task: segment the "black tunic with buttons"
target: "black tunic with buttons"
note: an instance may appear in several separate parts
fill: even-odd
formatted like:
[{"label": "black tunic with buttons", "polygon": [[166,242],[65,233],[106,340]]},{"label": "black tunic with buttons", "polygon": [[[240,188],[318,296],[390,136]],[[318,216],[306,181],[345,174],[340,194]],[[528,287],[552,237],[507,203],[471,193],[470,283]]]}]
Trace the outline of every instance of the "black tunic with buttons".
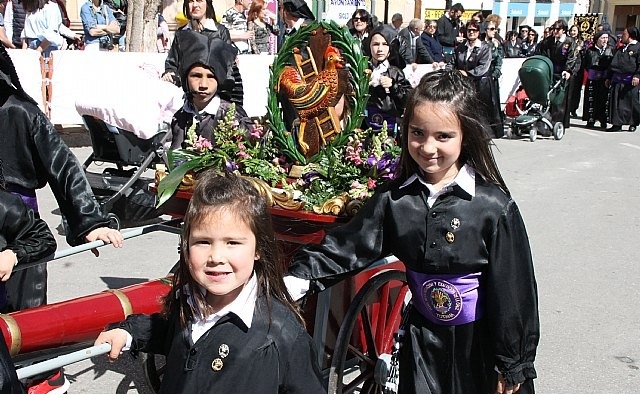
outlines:
[{"label": "black tunic with buttons", "polygon": [[[118,325],[128,331],[133,337],[132,352],[141,351],[166,355],[167,362],[160,393],[179,394],[215,393],[314,394],[326,393],[317,363],[317,354],[311,338],[300,323],[295,318],[292,312],[279,302],[272,300],[270,312],[265,297],[258,297],[251,327],[247,327],[237,315],[231,313],[223,317],[193,344],[190,327],[182,329],[176,315],[168,320],[159,314],[150,315],[132,315],[124,322]],[[216,371],[211,364],[217,359],[222,360],[222,367]],[[228,347],[227,355],[223,357],[222,344]]]},{"label": "black tunic with buttons", "polygon": [[[305,247],[295,257],[289,274],[311,280],[313,288],[321,290],[362,270],[378,259],[393,254],[401,260],[409,270],[431,274],[464,274],[481,272],[480,291],[484,293],[484,316],[474,322],[456,326],[438,325],[426,319],[415,310],[411,311],[400,356],[400,393],[485,394],[494,392],[497,378],[496,367],[510,384],[524,382],[520,394],[533,393],[534,363],[539,335],[537,292],[528,238],[519,210],[514,201],[495,185],[489,184],[476,174],[476,193],[473,197],[458,186],[439,197],[430,209],[427,204],[428,190],[418,180],[400,189],[403,180],[394,181],[373,196],[351,221],[327,234],[322,243]],[[454,234],[454,241],[450,244],[445,238],[448,231]],[[453,218],[459,219],[459,226],[451,226]]]}]

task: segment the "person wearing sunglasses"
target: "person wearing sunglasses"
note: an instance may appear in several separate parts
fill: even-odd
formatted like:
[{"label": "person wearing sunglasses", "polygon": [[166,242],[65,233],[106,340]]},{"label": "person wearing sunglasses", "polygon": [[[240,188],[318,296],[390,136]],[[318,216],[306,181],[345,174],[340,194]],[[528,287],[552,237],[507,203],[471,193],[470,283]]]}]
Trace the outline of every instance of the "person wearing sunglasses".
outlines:
[{"label": "person wearing sunglasses", "polygon": [[432,58],[434,62],[439,63],[444,62],[444,57],[443,48],[436,36],[437,28],[437,20],[425,20],[425,26],[426,26],[424,30],[421,34],[420,39]]},{"label": "person wearing sunglasses", "polygon": [[[492,50],[491,46],[487,41],[480,39],[480,23],[472,19],[466,23],[464,30],[467,39],[457,46],[455,50],[452,62],[447,65],[447,69],[455,68],[470,79],[474,86],[479,97],[479,101],[483,104],[481,110],[487,119],[492,119],[491,113],[494,111],[493,99],[492,95],[493,87],[492,72],[491,68],[492,62]],[[494,135],[491,137],[498,137]]]},{"label": "person wearing sunglasses", "polygon": [[535,55],[537,49],[538,33],[532,29],[528,32],[526,40],[522,44],[522,53],[524,57],[529,57]]},{"label": "person wearing sunglasses", "polygon": [[368,11],[364,9],[357,9],[353,14],[351,20],[353,27],[349,29],[349,32],[357,39],[362,43],[368,37],[370,32],[373,27],[372,15]]},{"label": "person wearing sunglasses", "polygon": [[[559,19],[553,25],[553,33],[538,45],[538,54],[549,58],[553,64],[554,82],[562,79],[567,81],[566,86],[571,86],[571,78],[576,75],[580,64],[577,58],[577,44],[574,38],[567,36],[568,26],[565,20]],[[570,94],[565,94],[564,101],[559,105],[555,105],[552,101],[551,111],[552,123],[562,121],[566,130],[570,125]]]},{"label": "person wearing sunglasses", "polygon": [[407,27],[401,30],[398,34],[398,38],[400,45],[400,55],[404,60],[407,65],[412,64],[433,64],[433,59],[424,45],[420,37],[421,33],[424,29],[424,22],[419,19],[412,19]]},{"label": "person wearing sunglasses", "polygon": [[487,84],[490,90],[489,94],[491,98],[491,102],[486,102],[488,119],[490,123],[493,133],[496,138],[501,138],[505,135],[504,130],[504,126],[500,96],[499,79],[502,74],[501,70],[504,56],[503,47],[499,38],[497,38],[497,27],[496,20],[499,24],[501,17],[496,15],[497,18],[487,19],[484,23],[485,30],[484,39],[491,49],[491,64],[489,72],[491,77]]}]

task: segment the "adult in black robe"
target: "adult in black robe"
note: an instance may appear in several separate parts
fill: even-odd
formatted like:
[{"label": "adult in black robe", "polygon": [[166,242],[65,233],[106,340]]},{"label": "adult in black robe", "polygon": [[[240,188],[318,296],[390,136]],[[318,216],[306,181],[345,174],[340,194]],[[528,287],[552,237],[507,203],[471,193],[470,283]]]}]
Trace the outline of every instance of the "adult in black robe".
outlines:
[{"label": "adult in black robe", "polygon": [[[539,54],[548,58],[552,61],[553,69],[554,83],[562,78],[566,80],[565,86],[571,86],[571,80],[577,73],[576,67],[580,67],[576,57],[577,53],[576,49],[577,45],[574,39],[567,35],[567,23],[563,20],[557,20],[553,26],[553,34],[545,39],[539,44],[537,49]],[[570,98],[568,91],[564,96],[564,101],[559,105],[551,104],[551,112],[552,122],[562,122],[565,128],[570,128]]]},{"label": "adult in black robe", "polygon": [[[497,369],[503,373],[508,384],[524,382],[518,394],[533,394],[534,362],[539,335],[536,285],[533,274],[533,265],[526,230],[516,203],[497,186],[486,182],[476,173],[474,196],[457,185],[436,200],[430,208],[427,203],[429,191],[419,178],[394,180],[377,191],[347,224],[329,231],[321,244],[305,246],[297,253],[289,270],[290,275],[311,281],[310,291],[320,291],[363,270],[379,259],[394,254],[409,270],[433,275],[462,274],[482,272],[480,285],[484,292],[485,317],[463,325],[441,325],[428,320],[412,307],[400,352],[400,394],[426,393],[439,394],[493,394],[496,389]],[[447,233],[455,235],[447,240]]]},{"label": "adult in black robe", "polygon": [[[486,118],[493,121],[496,107],[494,104],[496,92],[491,70],[492,60],[492,50],[493,46],[487,42],[479,39],[479,22],[472,20],[467,23],[466,28],[467,40],[456,47],[453,59],[453,63],[448,66],[459,70],[473,81],[477,93],[483,106],[481,109],[484,113]],[[500,128],[496,125],[496,129]],[[491,137],[499,137],[495,135]]]},{"label": "adult in black robe", "polygon": [[611,81],[610,79],[611,89],[610,104],[609,109],[610,121],[613,125],[606,131],[620,131],[623,125],[629,125],[629,131],[635,131],[640,122],[640,54],[639,29],[635,27],[630,27],[624,30],[621,40],[624,46],[618,49],[614,55],[610,65]]},{"label": "adult in black robe", "polygon": [[488,119],[490,122],[493,133],[496,138],[502,138],[504,135],[504,123],[502,107],[501,106],[499,80],[502,74],[501,70],[503,62],[504,54],[503,47],[496,35],[497,26],[491,21],[485,23],[485,39],[491,49],[491,64],[489,72],[491,77],[489,85],[491,97],[491,103],[487,103],[488,107]]},{"label": "adult in black robe", "polygon": [[[112,326],[123,328],[132,335],[133,339],[131,350],[134,354],[139,351],[167,355],[166,370],[159,393],[177,394],[182,393],[241,393],[264,394],[288,393],[322,394],[326,393],[317,363],[317,353],[311,338],[289,309],[273,298],[270,310],[264,296],[258,296],[250,328],[233,312],[223,317],[193,344],[190,327],[182,330],[177,313],[168,318],[160,314],[129,316],[125,322]],[[220,370],[211,369],[214,359],[221,359],[223,364]],[[226,356],[221,358],[220,349],[226,345]]]},{"label": "adult in black robe", "polygon": [[614,48],[608,44],[609,33],[603,31],[599,31],[594,35],[593,44],[585,52],[583,60],[584,66],[587,73],[587,80],[584,91],[582,120],[587,122],[586,127],[591,128],[595,127],[595,121],[599,122],[601,128],[606,129],[608,109],[608,89],[605,82],[609,78],[608,69],[613,58]]},{"label": "adult in black robe", "polygon": [[[37,105],[22,89],[14,66],[6,50],[0,46],[0,158],[3,162],[3,171],[7,190],[21,195],[31,203],[28,204],[37,214],[37,205],[35,191],[49,185],[55,197],[62,214],[68,225],[66,238],[69,245],[78,245],[87,241],[86,237],[95,230],[108,227],[109,221],[102,212],[86,178],[81,164],[64,142],[54,127]],[[46,304],[47,282],[46,263],[14,273],[7,283],[8,300],[7,311],[19,310]],[[110,238],[116,232],[121,243],[121,235],[113,230],[107,230]]]}]

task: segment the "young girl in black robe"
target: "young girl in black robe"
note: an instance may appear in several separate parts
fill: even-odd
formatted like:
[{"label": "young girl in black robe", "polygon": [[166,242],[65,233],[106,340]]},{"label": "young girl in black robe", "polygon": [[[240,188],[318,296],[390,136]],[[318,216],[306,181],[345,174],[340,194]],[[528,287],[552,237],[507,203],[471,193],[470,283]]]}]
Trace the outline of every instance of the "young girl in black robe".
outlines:
[{"label": "young girl in black robe", "polygon": [[167,355],[167,365],[159,393],[288,393],[326,393],[319,371],[315,349],[311,338],[305,330],[300,314],[287,292],[283,280],[283,265],[278,259],[276,242],[266,201],[248,181],[234,174],[220,175],[208,170],[199,177],[184,220],[181,258],[172,289],[164,300],[165,312],[152,315],[132,315],[116,329],[101,333],[95,344],[109,342],[111,346],[110,359],[117,359],[131,333],[131,350]]},{"label": "young girl in black robe", "polygon": [[399,355],[399,393],[447,394],[533,393],[534,363],[539,336],[537,290],[527,233],[517,205],[511,197],[494,160],[488,136],[490,128],[478,109],[480,105],[471,81],[456,70],[427,73],[408,98],[401,138],[401,163],[397,178],[376,192],[347,224],[328,233],[321,244],[304,247],[295,257],[285,281],[291,293],[297,296],[306,288],[316,292],[360,271],[382,258],[393,254],[404,263],[412,296]]}]

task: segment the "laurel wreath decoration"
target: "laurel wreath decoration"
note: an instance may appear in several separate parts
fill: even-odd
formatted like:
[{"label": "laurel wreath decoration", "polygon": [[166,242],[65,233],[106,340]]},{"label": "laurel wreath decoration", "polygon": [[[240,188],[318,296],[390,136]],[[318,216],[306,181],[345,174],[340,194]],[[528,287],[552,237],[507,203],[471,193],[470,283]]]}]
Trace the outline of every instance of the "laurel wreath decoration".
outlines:
[{"label": "laurel wreath decoration", "polygon": [[[323,154],[323,150],[337,148],[345,145],[355,129],[360,129],[368,96],[369,78],[367,57],[363,55],[359,41],[354,38],[346,27],[341,27],[333,21],[328,22],[316,22],[302,27],[297,32],[286,39],[283,46],[275,57],[270,72],[269,89],[267,107],[270,128],[272,132],[274,141],[279,145],[283,153],[293,161],[302,165],[319,161]],[[306,46],[309,37],[312,31],[321,28],[331,35],[333,45],[340,50],[351,76],[350,81],[353,92],[353,96],[345,98],[349,101],[351,111],[346,118],[344,129],[328,144],[317,154],[307,160],[297,147],[294,137],[291,132],[286,129],[276,91],[279,77],[284,67],[295,63],[293,59],[294,49]]]}]

